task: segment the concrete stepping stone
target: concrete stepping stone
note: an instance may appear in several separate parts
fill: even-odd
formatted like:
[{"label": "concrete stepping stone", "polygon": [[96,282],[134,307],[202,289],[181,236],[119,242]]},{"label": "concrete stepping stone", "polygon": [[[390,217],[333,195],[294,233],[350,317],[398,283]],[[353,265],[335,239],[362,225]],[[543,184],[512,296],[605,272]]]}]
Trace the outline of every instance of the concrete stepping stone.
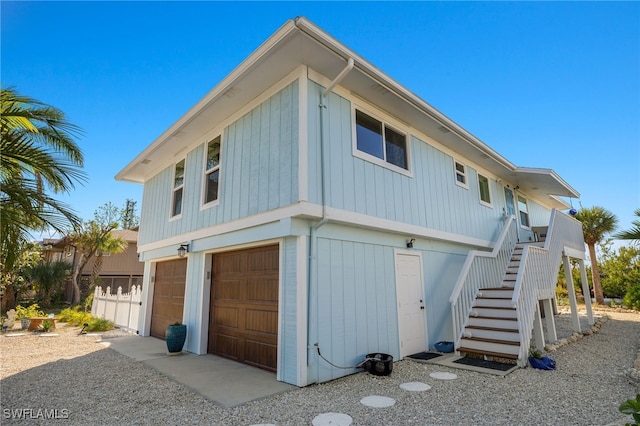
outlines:
[{"label": "concrete stepping stone", "polygon": [[6,334],[6,337],[16,337],[28,335],[25,333],[12,333],[10,334]]},{"label": "concrete stepping stone", "polygon": [[42,333],[38,335],[42,337],[56,337],[60,335],[57,333]]},{"label": "concrete stepping stone", "polygon": [[420,382],[406,382],[408,383],[404,383],[400,384],[400,388],[407,391],[414,392],[418,392],[425,391],[431,389],[431,386],[427,384]]},{"label": "concrete stepping stone", "polygon": [[312,426],[350,426],[353,420],[349,415],[340,413],[324,413],[316,416],[312,421]]},{"label": "concrete stepping stone", "polygon": [[443,372],[432,372],[434,373],[430,373],[430,377],[441,380],[453,380],[457,379],[457,375],[453,373]]},{"label": "concrete stepping stone", "polygon": [[392,398],[381,396],[373,395],[362,398],[360,402],[364,405],[369,407],[378,408],[385,408],[394,405],[396,401]]}]

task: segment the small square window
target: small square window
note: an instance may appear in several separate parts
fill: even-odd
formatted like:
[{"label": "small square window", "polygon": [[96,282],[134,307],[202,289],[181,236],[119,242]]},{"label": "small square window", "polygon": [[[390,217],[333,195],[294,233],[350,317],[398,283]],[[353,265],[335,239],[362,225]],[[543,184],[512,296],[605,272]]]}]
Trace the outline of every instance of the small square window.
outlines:
[{"label": "small square window", "polygon": [[456,184],[463,187],[468,188],[467,181],[466,167],[463,163],[456,161],[454,161],[455,168],[455,172]]},{"label": "small square window", "polygon": [[488,178],[479,174],[478,179],[480,199],[481,203],[491,206],[491,202],[489,182]]}]

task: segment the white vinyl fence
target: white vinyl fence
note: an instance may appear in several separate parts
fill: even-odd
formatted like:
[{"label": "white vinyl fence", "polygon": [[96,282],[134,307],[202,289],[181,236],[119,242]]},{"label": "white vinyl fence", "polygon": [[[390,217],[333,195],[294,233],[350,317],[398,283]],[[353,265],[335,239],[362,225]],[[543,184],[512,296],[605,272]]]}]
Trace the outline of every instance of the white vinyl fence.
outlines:
[{"label": "white vinyl fence", "polygon": [[133,285],[131,289],[131,292],[127,294],[122,294],[122,287],[118,287],[116,294],[111,294],[111,288],[109,287],[103,292],[102,287],[96,287],[91,311],[92,316],[98,317],[112,321],[118,327],[130,330],[134,332],[138,332],[138,323],[141,305],[142,287]]}]

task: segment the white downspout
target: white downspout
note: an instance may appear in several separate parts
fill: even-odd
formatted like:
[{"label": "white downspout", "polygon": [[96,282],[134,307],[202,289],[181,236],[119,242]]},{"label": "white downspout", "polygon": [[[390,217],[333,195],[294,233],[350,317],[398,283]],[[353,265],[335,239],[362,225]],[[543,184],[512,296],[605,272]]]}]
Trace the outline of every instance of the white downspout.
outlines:
[{"label": "white downspout", "polygon": [[[317,230],[329,221],[326,215],[326,207],[327,201],[325,180],[328,174],[326,170],[326,148],[324,126],[324,111],[327,107],[326,102],[327,96],[354,67],[354,60],[350,56],[345,67],[334,79],[322,93],[319,106],[320,110],[319,120],[320,140],[320,172],[322,215],[321,220],[310,226],[309,266],[308,267],[309,274],[308,281],[307,301],[308,305],[307,312],[311,312],[310,309],[312,290],[317,288]],[[315,297],[316,304],[316,342],[310,342],[310,326],[307,332],[307,341],[308,359],[310,359],[318,343],[317,338],[319,334],[318,326],[319,322],[319,314],[318,297]],[[319,383],[319,362],[316,356],[316,383]]]}]

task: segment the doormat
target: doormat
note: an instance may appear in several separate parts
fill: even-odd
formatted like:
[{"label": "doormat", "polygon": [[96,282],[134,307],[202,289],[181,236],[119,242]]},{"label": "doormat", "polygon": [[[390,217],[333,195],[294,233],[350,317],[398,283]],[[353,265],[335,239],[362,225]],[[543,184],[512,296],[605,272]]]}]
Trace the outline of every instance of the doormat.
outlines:
[{"label": "doormat", "polygon": [[453,363],[468,365],[477,367],[484,368],[501,371],[507,371],[517,366],[514,364],[509,364],[493,361],[475,358],[464,357],[457,360],[453,361]]},{"label": "doormat", "polygon": [[424,361],[436,358],[441,356],[443,355],[439,353],[429,352],[422,352],[408,356],[411,359]]}]

